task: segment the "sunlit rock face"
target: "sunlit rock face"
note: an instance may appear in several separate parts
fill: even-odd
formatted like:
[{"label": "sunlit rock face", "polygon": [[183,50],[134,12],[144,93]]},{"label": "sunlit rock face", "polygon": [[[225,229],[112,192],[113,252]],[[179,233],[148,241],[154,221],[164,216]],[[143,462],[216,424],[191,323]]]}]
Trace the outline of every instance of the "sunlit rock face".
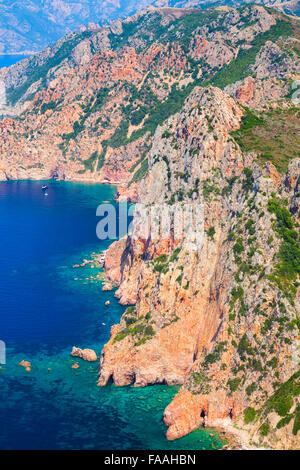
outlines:
[{"label": "sunlit rock face", "polygon": [[[170,439],[181,437],[201,425],[204,418],[207,425],[229,428],[235,419],[246,430],[247,442],[279,448],[295,448],[299,439],[293,433],[293,423],[282,429],[276,426],[280,416],[270,413],[270,432],[264,437],[260,431],[263,415],[253,424],[245,426],[242,413],[251,406],[259,412],[267,407],[267,398],[276,391],[276,379],[283,384],[297,373],[298,364],[290,358],[298,354],[299,342],[296,328],[289,329],[288,322],[296,318],[299,306],[295,301],[296,290],[283,295],[280,287],[270,281],[276,267],[276,254],[280,249],[280,241],[276,236],[276,223],[269,203],[276,193],[279,202],[285,198],[296,221],[300,198],[295,201],[296,182],[299,177],[299,161],[291,161],[286,175],[280,175],[271,163],[260,166],[255,155],[242,152],[229,134],[240,126],[243,111],[233,99],[217,88],[195,89],[186,101],[181,111],[156,130],[149,158],[149,173],[140,186],[133,233],[121,246],[117,242],[109,249],[109,257],[119,260],[119,270],[107,268],[107,275],[119,283],[118,296],[122,304],[136,304],[126,311],[119,324],[112,327],[110,340],[104,348],[101,359],[99,385],[105,385],[110,378],[118,385],[126,385],[132,382],[137,386],[157,383],[180,384],[182,389],[165,411],[164,419],[169,428],[166,436]],[[179,239],[175,237],[174,219],[170,218],[172,229],[169,236],[151,239],[151,229],[147,237],[143,232],[155,219],[160,228],[165,227],[168,212],[182,214],[184,205],[203,207],[202,242],[193,250],[190,243],[193,226]],[[296,412],[297,396],[291,401],[291,411]],[[157,215],[149,221],[150,209]],[[287,322],[278,335],[278,325]]]}]

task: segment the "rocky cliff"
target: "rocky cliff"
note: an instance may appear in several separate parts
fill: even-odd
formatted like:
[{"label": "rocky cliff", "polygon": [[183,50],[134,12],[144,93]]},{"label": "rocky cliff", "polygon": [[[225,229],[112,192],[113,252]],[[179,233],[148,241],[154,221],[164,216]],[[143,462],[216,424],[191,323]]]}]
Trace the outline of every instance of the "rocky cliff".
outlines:
[{"label": "rocky cliff", "polygon": [[211,84],[225,88],[243,104],[250,106],[262,106],[269,100],[282,98],[291,92],[291,84],[299,72],[296,59],[298,47],[298,22],[258,6],[237,9],[209,9],[204,11],[169,8],[145,11],[122,22],[117,21],[109,27],[67,36],[51,47],[36,55],[0,72],[0,77],[6,86],[6,101],[0,110],[8,117],[0,120],[0,179],[45,178],[57,177],[65,179],[120,183],[119,193],[136,199],[137,185],[147,171],[146,155],[151,145],[156,127],[182,107],[184,101],[196,85]]},{"label": "rocky cliff", "polygon": [[[159,383],[183,385],[181,390],[165,411],[164,420],[168,427],[167,438],[174,439],[186,434],[204,423],[236,431],[235,427],[244,429],[253,445],[281,448],[299,448],[299,299],[298,295],[299,251],[297,229],[299,221],[299,182],[300,160],[291,160],[286,173],[280,175],[271,163],[264,163],[253,153],[243,152],[234,137],[245,119],[244,111],[233,99],[217,88],[194,88],[181,110],[156,131],[149,157],[149,173],[141,184],[132,237],[112,245],[106,257],[107,277],[120,284],[116,294],[123,304],[135,304],[124,313],[119,325],[113,326],[110,340],[102,352],[99,385],[105,385],[110,378],[117,386],[133,383],[137,386]],[[174,230],[176,216],[183,220],[185,207],[202,209],[195,214],[187,230],[178,237]],[[163,230],[168,213],[170,218],[168,235],[151,238],[154,230]],[[150,222],[151,231],[144,234],[141,228],[149,224],[151,208],[155,213]],[[203,236],[194,240],[195,223]],[[114,267],[109,265],[113,257]]]}]

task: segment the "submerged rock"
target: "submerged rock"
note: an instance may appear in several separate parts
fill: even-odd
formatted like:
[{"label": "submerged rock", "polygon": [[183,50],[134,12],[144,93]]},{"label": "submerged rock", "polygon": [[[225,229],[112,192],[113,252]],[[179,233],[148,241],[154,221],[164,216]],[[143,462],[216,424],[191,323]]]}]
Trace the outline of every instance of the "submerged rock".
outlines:
[{"label": "submerged rock", "polygon": [[103,286],[102,289],[104,291],[111,291],[113,288],[113,283],[109,281],[106,281]]},{"label": "submerged rock", "polygon": [[28,361],[23,360],[18,364],[23,367],[28,371],[32,370],[31,369],[31,363]]}]

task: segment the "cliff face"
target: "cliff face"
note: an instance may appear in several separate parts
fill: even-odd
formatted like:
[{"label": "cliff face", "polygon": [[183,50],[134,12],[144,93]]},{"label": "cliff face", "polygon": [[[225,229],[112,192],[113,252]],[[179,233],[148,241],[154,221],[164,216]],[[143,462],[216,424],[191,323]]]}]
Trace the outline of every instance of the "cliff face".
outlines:
[{"label": "cliff face", "polygon": [[[172,233],[157,240],[149,241],[148,234],[140,237],[139,228],[147,225],[147,216],[140,212],[135,216],[136,237],[127,247],[121,265],[121,285],[116,294],[124,304],[136,304],[135,316],[138,320],[136,326],[133,322],[133,330],[138,326],[138,337],[130,333],[121,341],[115,341],[115,334],[121,336],[126,327],[127,313],[123,319],[119,328],[115,328],[111,343],[105,347],[101,370],[100,383],[106,383],[112,374],[115,383],[123,385],[133,381],[138,385],[154,383],[182,384],[191,367],[201,343],[207,344],[215,332],[219,316],[206,315],[210,294],[209,283],[216,270],[221,232],[217,231],[215,244],[206,238],[201,257],[197,246],[190,252],[191,239],[188,235],[179,237]],[[243,165],[241,156],[229,139],[229,131],[238,127],[241,111],[234,101],[217,89],[195,89],[190,96],[180,114],[170,118],[167,124],[156,132],[149,156],[150,172],[140,188],[139,203],[155,207],[157,217],[166,217],[166,211],[170,208],[180,210],[181,202],[175,202],[178,198],[186,200],[185,193],[192,193],[188,203],[196,209],[200,199],[195,197],[203,181],[214,175],[214,171],[221,165],[225,175],[229,178],[241,172]],[[223,210],[214,203],[214,213],[204,221],[202,211],[195,215],[200,228],[213,226],[216,215]],[[139,325],[144,327],[141,336],[147,331],[158,330],[150,341],[137,348],[133,344],[147,338],[147,334],[140,340]],[[210,125],[214,131],[209,132]],[[205,207],[203,213],[209,212]],[[201,165],[202,156],[205,160]]]},{"label": "cliff face", "polygon": [[[195,86],[205,83],[224,87],[242,103],[253,107],[283,97],[290,92],[291,81],[297,77],[296,54],[297,41],[293,37],[297,32],[295,24],[278,14],[267,12],[263,7],[253,6],[238,10],[210,9],[204,11],[168,8],[142,12],[122,22],[118,20],[110,26],[67,36],[48,49],[7,69],[1,69],[0,77],[6,85],[7,98],[0,111],[8,116],[0,120],[0,179],[39,179],[57,177],[64,179],[105,182],[120,184],[119,192],[122,197],[128,195],[135,200],[139,183],[147,171],[147,152],[151,146],[156,126],[181,109],[184,101]],[[265,72],[270,78],[265,81]]]},{"label": "cliff face", "polygon": [[[164,419],[169,428],[166,437],[173,439],[188,433],[202,424],[204,415],[207,425],[227,427],[235,424],[247,431],[254,444],[282,448],[298,448],[299,392],[299,338],[298,325],[299,305],[297,277],[299,257],[297,238],[288,246],[288,236],[296,237],[295,224],[299,219],[299,197],[298,188],[300,160],[292,160],[286,174],[280,175],[271,163],[263,164],[255,154],[242,152],[233,137],[242,122],[244,111],[233,99],[217,88],[195,88],[180,111],[156,131],[149,157],[149,171],[140,188],[133,233],[129,239],[120,241],[123,246],[115,258],[117,243],[112,246],[107,255],[106,265],[108,277],[119,283],[118,296],[122,304],[136,304],[127,309],[119,324],[112,328],[110,341],[104,348],[101,359],[99,385],[105,385],[110,378],[119,386],[133,382],[137,387],[156,383],[181,384],[181,390],[165,411]],[[148,224],[151,208],[155,215],[151,220],[151,233],[165,224],[169,212],[171,221],[169,235],[153,239],[140,231]],[[183,220],[186,206],[195,210],[192,222],[180,238],[173,229],[176,216]],[[111,257],[120,262],[111,269],[109,265]],[[194,228],[196,224],[201,236],[195,241]],[[285,384],[292,378],[292,387]]]}]

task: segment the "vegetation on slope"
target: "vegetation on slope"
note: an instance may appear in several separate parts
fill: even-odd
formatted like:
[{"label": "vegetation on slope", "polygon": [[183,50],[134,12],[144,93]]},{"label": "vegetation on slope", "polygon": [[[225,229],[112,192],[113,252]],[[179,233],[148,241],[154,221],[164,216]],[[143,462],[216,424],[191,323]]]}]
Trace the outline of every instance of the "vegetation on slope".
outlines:
[{"label": "vegetation on slope", "polygon": [[29,73],[26,80],[22,85],[12,89],[7,90],[7,97],[9,102],[13,105],[25,94],[32,84],[38,81],[41,81],[41,86],[44,86],[45,84],[46,77],[49,71],[60,64],[63,60],[69,57],[72,51],[76,45],[84,39],[91,36],[91,32],[86,31],[80,34],[77,34],[73,37],[64,41],[57,51],[55,52],[53,56],[48,57],[48,58],[44,64],[33,68]]},{"label": "vegetation on slope", "polygon": [[[141,122],[143,117],[147,116],[142,127],[134,132],[127,138],[128,125],[124,123],[106,144],[114,147],[127,144],[139,138],[147,133],[154,134],[157,125],[161,125],[166,119],[180,110],[185,100],[195,86],[204,86],[213,85],[222,88],[251,74],[250,66],[254,63],[257,54],[262,46],[268,41],[275,41],[280,37],[284,38],[294,33],[291,27],[285,20],[279,20],[267,32],[257,35],[253,41],[251,49],[241,49],[236,59],[223,67],[220,71],[210,70],[204,67],[204,73],[200,80],[196,78],[185,87],[179,89],[176,83],[172,86],[168,97],[162,101],[157,99],[155,95],[147,88],[152,100],[138,109],[140,118],[136,123]],[[198,27],[206,24],[210,29],[212,20],[219,24],[213,27],[214,32],[221,28],[225,17],[214,10],[207,10],[203,12],[194,12],[174,21],[171,25],[176,27],[169,28],[167,32],[165,27],[161,26],[158,15],[154,17],[155,22],[150,23],[151,27],[151,42],[156,40],[162,43],[169,41],[180,44],[184,49],[189,58],[189,44],[192,32]],[[130,23],[126,27],[120,43],[117,42],[117,37],[113,35],[112,40],[116,47],[121,47],[130,37],[129,31],[136,33],[146,19],[142,16],[137,23]],[[130,101],[131,105],[126,108],[125,117],[132,122],[137,115],[137,111],[134,105],[135,99],[143,97],[147,85],[144,85],[139,93],[135,90]],[[191,67],[198,71],[199,64],[195,61],[191,61]],[[141,37],[149,46],[149,37],[143,33]],[[262,158],[268,159],[268,152]],[[275,159],[279,162],[279,158],[276,153]]]},{"label": "vegetation on slope", "polygon": [[[293,421],[292,433],[296,436],[300,428],[300,405],[298,401],[298,398],[300,394],[300,370],[299,370],[294,374],[285,382],[281,384],[278,384],[276,390],[257,413],[257,417],[262,424],[260,427],[260,433],[265,437],[272,429],[268,420],[269,413],[275,412],[281,419],[276,423],[277,430],[289,424],[292,419]],[[245,413],[245,420],[246,424],[250,413]]]},{"label": "vegetation on slope", "polygon": [[[162,21],[163,14],[156,12],[149,12],[122,23],[124,32],[120,35],[110,32],[109,37],[111,48],[117,52],[125,46],[132,46],[139,52],[148,48],[155,43],[164,45],[170,52],[175,51],[176,60],[186,59],[186,65],[180,72],[174,67],[160,71],[160,54],[153,59],[146,77],[140,87],[126,81],[113,82],[111,87],[97,91],[87,104],[83,105],[80,118],[73,125],[73,131],[63,135],[64,142],[58,145],[65,155],[70,141],[79,139],[89,125],[87,120],[94,114],[99,113],[113,87],[117,88],[120,94],[125,92],[127,97],[118,110],[121,123],[117,129],[113,128],[109,138],[101,142],[103,151],[99,155],[94,153],[83,163],[84,168],[78,172],[100,170],[104,163],[108,147],[119,148],[144,137],[144,144],[140,146],[142,154],[148,147],[150,138],[154,133],[157,127],[172,115],[180,111],[184,102],[195,86],[215,85],[223,88],[230,83],[237,81],[252,73],[250,67],[254,62],[257,54],[266,41],[276,41],[295,33],[296,26],[282,15],[276,14],[277,22],[266,33],[257,34],[252,42],[248,42],[248,48],[244,48],[246,41],[235,42],[234,38],[226,41],[227,46],[237,51],[237,45],[241,45],[237,58],[221,68],[210,66],[204,59],[198,60],[193,59],[191,42],[193,35],[203,28],[207,35],[227,30],[226,19],[229,12],[211,9],[201,11],[187,11],[180,17],[176,19],[168,17],[168,21]],[[289,160],[298,154],[299,149],[293,140],[299,124],[299,112],[269,110],[256,117],[247,110],[241,129],[235,133],[235,138],[243,149],[258,151],[261,161],[271,160],[281,172],[285,170]],[[26,93],[33,83],[40,81],[39,88],[45,86],[53,68],[57,67],[66,59],[70,57],[73,49],[81,40],[98,33],[86,32],[71,36],[61,43],[55,53],[47,59],[45,63],[30,70],[25,81],[22,85],[8,91],[8,99],[13,105]],[[257,21],[252,14],[250,6],[239,8],[240,17],[236,27],[241,30],[253,25]],[[33,113],[44,113],[48,110],[56,110],[61,101],[46,103],[37,102]],[[140,164],[132,178],[132,182],[139,181],[147,171],[147,163],[145,158],[140,158]],[[94,127],[90,127],[91,133],[104,128],[102,117],[98,115],[94,122]],[[158,91],[160,86],[165,92],[162,99]],[[130,126],[140,126],[130,133]],[[91,51],[95,52],[94,45],[91,41]],[[104,129],[109,129],[109,119]],[[185,78],[185,85],[179,82]]]},{"label": "vegetation on slope", "polygon": [[292,35],[293,31],[290,25],[285,20],[277,20],[276,24],[272,26],[269,30],[264,33],[257,35],[252,42],[250,49],[241,49],[237,57],[228,64],[223,67],[210,81],[210,83],[223,89],[228,85],[244,78],[247,76],[251,75],[250,66],[255,63],[256,56],[263,45],[268,41],[276,42],[280,37],[284,38]]},{"label": "vegetation on slope", "polygon": [[297,278],[300,273],[300,255],[299,236],[298,232],[295,228],[294,222],[288,209],[284,205],[283,201],[277,198],[274,194],[272,199],[268,201],[268,210],[272,213],[276,215],[276,221],[273,228],[280,238],[281,239],[281,243],[278,255],[278,262],[275,267],[273,274],[269,278],[271,281],[276,283],[280,289],[284,291],[291,297],[293,303],[293,299],[296,294],[296,289],[298,285]]},{"label": "vegetation on slope", "polygon": [[259,160],[262,164],[270,160],[280,173],[286,171],[289,161],[294,158],[300,155],[300,141],[297,137],[299,133],[300,123],[300,113],[299,108],[295,107],[286,108],[272,107],[261,112],[255,112],[245,108],[245,112],[240,129],[231,133],[235,139],[244,151],[254,151],[259,155]]}]

